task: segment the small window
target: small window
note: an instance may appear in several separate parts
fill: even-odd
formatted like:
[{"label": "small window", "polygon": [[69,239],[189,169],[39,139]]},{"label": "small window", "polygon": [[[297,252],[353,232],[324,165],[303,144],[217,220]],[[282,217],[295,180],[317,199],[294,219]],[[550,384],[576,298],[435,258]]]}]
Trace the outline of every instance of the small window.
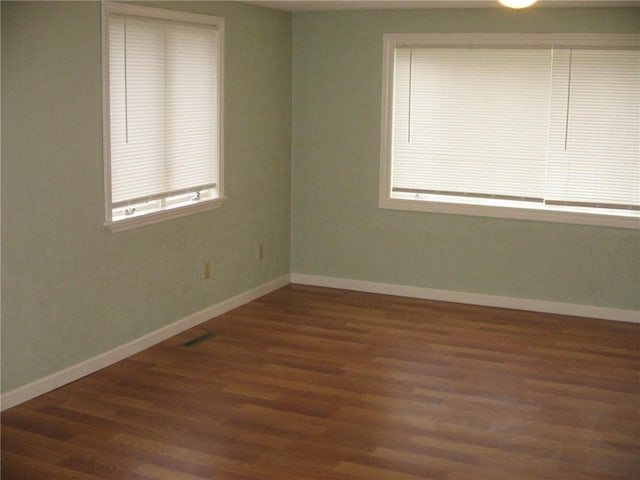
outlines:
[{"label": "small window", "polygon": [[223,198],[223,115],[223,18],[120,4],[105,3],[103,9],[104,139],[105,146],[106,221],[112,230],[119,230],[205,210],[219,205]]},{"label": "small window", "polygon": [[640,228],[640,52],[638,35],[397,35],[385,35],[381,179],[380,203],[382,208],[391,208]]}]

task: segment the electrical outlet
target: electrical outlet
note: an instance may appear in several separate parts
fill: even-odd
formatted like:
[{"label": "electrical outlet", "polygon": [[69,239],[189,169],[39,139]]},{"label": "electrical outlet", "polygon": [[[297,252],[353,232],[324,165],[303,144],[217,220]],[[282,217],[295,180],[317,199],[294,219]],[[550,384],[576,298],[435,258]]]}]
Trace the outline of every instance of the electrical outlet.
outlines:
[{"label": "electrical outlet", "polygon": [[203,267],[203,275],[204,279],[209,279],[211,275],[211,266],[209,261],[205,261]]},{"label": "electrical outlet", "polygon": [[263,243],[259,243],[258,246],[257,255],[257,259],[260,260],[264,259],[264,248]]}]

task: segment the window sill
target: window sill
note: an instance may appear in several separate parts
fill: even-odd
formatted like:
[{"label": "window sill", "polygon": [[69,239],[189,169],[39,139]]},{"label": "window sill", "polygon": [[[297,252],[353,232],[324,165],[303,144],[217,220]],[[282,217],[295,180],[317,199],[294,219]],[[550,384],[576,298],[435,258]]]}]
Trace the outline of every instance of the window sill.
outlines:
[{"label": "window sill", "polygon": [[221,197],[212,200],[202,201],[196,204],[158,211],[128,218],[116,221],[108,221],[104,224],[110,231],[115,233],[157,223],[175,218],[186,216],[214,209],[220,207],[226,199],[226,197]]},{"label": "window sill", "polygon": [[633,216],[611,215],[571,211],[563,211],[559,209],[552,210],[547,208],[495,206],[410,199],[387,198],[381,197],[378,207],[385,209],[426,212],[443,214],[490,217],[560,223],[632,229],[640,229],[640,216]]}]

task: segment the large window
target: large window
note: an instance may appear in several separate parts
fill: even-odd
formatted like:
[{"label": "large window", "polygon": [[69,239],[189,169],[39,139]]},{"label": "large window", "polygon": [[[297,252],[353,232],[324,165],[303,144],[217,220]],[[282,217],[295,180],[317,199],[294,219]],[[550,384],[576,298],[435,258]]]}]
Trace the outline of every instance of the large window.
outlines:
[{"label": "large window", "polygon": [[640,228],[640,64],[639,35],[419,35],[385,34],[381,181],[380,202],[382,207],[440,212]]},{"label": "large window", "polygon": [[126,5],[105,3],[103,9],[103,39],[105,182],[107,224],[115,230],[153,222],[180,215],[198,212],[219,205],[223,198],[222,98],[223,78],[223,18]]}]

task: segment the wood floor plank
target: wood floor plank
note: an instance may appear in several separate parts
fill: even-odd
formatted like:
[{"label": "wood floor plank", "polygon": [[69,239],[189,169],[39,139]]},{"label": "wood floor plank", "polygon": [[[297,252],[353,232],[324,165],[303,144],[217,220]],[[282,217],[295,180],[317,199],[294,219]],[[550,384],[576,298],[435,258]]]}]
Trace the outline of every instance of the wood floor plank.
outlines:
[{"label": "wood floor plank", "polygon": [[3,451],[2,454],[2,479],[36,479],[59,480],[100,480],[103,478],[92,474],[88,474],[80,471],[59,466],[53,463],[37,460],[30,456],[25,456]]},{"label": "wood floor plank", "polygon": [[[565,316],[491,308],[297,285],[289,285],[71,384],[3,412],[0,477],[7,480],[106,479],[167,480],[636,480],[640,474],[640,325]],[[193,345],[188,341],[207,334],[206,339]]]}]

